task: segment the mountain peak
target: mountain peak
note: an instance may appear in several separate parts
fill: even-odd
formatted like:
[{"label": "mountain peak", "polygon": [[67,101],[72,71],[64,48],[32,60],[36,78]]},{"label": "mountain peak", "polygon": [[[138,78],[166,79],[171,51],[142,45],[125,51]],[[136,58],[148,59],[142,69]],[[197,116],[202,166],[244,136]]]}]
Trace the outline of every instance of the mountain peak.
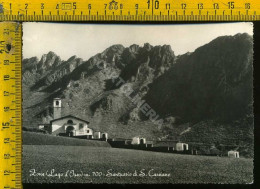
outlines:
[{"label": "mountain peak", "polygon": [[139,47],[139,45],[135,44],[134,44],[129,47],[129,48],[131,52],[136,53],[138,51]]},{"label": "mountain peak", "polygon": [[49,53],[43,55],[42,57],[47,57],[45,58],[49,59],[53,57],[58,57],[57,54],[52,51],[47,52]]},{"label": "mountain peak", "polygon": [[144,49],[148,50],[148,51],[152,49],[153,46],[148,43],[145,43],[143,47]]},{"label": "mountain peak", "polygon": [[75,55],[73,56],[72,56],[66,61],[71,61],[77,58],[77,56]]},{"label": "mountain peak", "polygon": [[107,48],[106,50],[120,51],[123,51],[125,47],[123,45],[119,44],[114,44],[116,45],[113,45]]},{"label": "mountain peak", "polygon": [[163,45],[162,48],[168,51],[172,51],[171,46],[169,45]]},{"label": "mountain peak", "polygon": [[34,62],[38,63],[39,61],[38,57],[34,56],[35,57],[27,58],[23,59],[23,64],[26,64],[30,62]]},{"label": "mountain peak", "polygon": [[42,73],[47,70],[53,67],[55,67],[59,65],[60,65],[61,61],[60,57],[55,54],[55,53],[51,51],[46,54],[42,55],[41,59],[38,64],[37,67],[37,68],[40,73]]},{"label": "mountain peak", "polygon": [[252,36],[245,32],[246,33],[238,33],[235,35],[233,36],[236,37],[241,37],[248,38],[248,37],[252,38]]}]

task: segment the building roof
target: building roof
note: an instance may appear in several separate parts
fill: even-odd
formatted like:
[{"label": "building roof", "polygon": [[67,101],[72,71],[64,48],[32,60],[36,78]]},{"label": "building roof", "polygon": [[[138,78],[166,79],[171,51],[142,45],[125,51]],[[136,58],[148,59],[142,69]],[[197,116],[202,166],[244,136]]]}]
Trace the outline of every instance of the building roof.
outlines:
[{"label": "building roof", "polygon": [[71,115],[69,115],[55,119],[51,120],[50,122],[52,125],[52,122],[59,120],[61,120],[67,118],[73,118],[84,122],[88,124],[89,124],[89,122],[85,120],[79,118]]},{"label": "building roof", "polygon": [[239,152],[235,150],[229,150],[231,151],[227,151],[230,152]]}]

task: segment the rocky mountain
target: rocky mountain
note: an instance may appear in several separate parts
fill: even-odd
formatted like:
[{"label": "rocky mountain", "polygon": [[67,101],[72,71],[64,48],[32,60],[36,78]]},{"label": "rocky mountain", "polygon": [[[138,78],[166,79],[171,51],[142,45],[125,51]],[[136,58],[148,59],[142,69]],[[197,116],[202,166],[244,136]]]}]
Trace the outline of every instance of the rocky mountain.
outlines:
[{"label": "rocky mountain", "polygon": [[168,72],[159,78],[149,86],[150,89],[145,98],[149,105],[150,105],[162,115],[169,115],[178,116],[187,121],[199,121],[205,119],[219,119],[223,121],[230,121],[238,119],[246,114],[252,112],[253,95],[252,90],[253,86],[253,68],[252,64],[253,60],[253,38],[246,34],[239,34],[234,36],[220,37],[205,45],[195,50],[192,54],[181,56]]},{"label": "rocky mountain", "polygon": [[[85,61],[74,56],[65,61],[61,60],[59,56],[52,52],[42,56],[41,61],[34,57],[23,60],[23,104],[24,126],[35,127],[45,119],[46,123],[52,117],[51,101],[55,97],[62,97],[63,115],[72,114],[90,121],[92,128],[109,132],[111,137],[122,137],[131,138],[139,135],[152,139],[165,138],[179,140],[187,140],[199,142],[231,142],[226,138],[232,138],[234,142],[245,145],[252,144],[253,112],[253,82],[253,38],[247,34],[238,34],[234,36],[225,36],[219,37],[190,53],[176,56],[169,45],[153,46],[147,43],[143,46],[133,45],[126,47],[119,45],[114,45]],[[148,118],[157,116],[163,120],[159,126]],[[137,101],[147,104],[146,108],[140,105]],[[240,134],[230,131],[240,129]],[[209,131],[200,136],[201,130]],[[216,137],[212,140],[213,134],[215,130]],[[125,89],[132,92],[126,94]]]}]

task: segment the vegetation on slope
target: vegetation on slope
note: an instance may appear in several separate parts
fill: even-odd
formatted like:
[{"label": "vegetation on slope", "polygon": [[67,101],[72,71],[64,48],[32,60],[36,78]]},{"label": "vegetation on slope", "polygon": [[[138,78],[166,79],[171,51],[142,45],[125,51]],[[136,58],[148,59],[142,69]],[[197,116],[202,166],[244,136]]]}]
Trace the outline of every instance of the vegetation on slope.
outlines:
[{"label": "vegetation on slope", "polygon": [[29,132],[23,131],[23,135],[22,139],[23,141],[23,145],[61,145],[58,147],[63,148],[62,146],[84,146],[103,147],[110,147],[110,146],[107,142],[103,141],[89,140],[80,139],[65,137],[53,136],[46,134],[37,133],[33,132]]}]

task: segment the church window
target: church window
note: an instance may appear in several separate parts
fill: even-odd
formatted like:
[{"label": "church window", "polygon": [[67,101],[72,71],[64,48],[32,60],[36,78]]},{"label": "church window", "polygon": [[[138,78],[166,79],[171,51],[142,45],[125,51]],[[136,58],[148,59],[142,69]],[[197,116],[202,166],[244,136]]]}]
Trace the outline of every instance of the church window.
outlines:
[{"label": "church window", "polygon": [[72,120],[68,120],[67,123],[68,124],[73,124],[73,121]]},{"label": "church window", "polygon": [[79,128],[80,130],[83,129],[84,126],[83,123],[79,123]]}]

